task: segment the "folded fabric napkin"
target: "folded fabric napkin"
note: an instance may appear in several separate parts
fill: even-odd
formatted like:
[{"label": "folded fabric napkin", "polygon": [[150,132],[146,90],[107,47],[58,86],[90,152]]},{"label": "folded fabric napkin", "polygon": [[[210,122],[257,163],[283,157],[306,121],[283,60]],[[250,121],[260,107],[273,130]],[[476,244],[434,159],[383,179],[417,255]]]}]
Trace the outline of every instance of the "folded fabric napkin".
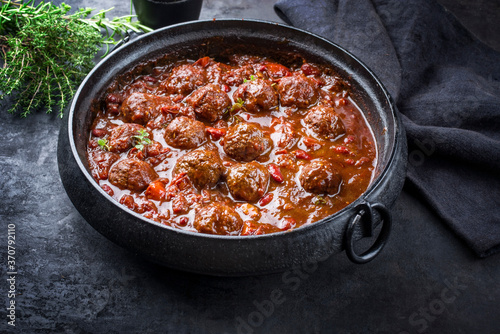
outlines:
[{"label": "folded fabric napkin", "polygon": [[403,117],[408,139],[409,159],[407,182],[478,256],[485,257],[500,250],[500,54],[479,41],[460,24],[455,17],[434,1],[430,0],[279,0],[275,6],[276,13],[287,23],[322,36],[342,46],[356,56],[374,71],[389,91]]}]

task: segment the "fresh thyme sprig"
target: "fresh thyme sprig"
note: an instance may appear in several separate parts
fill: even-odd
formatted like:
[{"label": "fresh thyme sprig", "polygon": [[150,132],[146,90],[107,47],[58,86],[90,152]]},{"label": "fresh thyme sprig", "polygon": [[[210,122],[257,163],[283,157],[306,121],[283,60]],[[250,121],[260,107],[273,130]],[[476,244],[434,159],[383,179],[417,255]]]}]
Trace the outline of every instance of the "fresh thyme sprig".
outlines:
[{"label": "fresh thyme sprig", "polygon": [[115,39],[122,38],[129,29],[138,32],[152,30],[136,21],[132,21],[133,15],[118,17],[111,20],[104,15],[110,10],[102,10],[93,15],[90,8],[80,9],[70,15],[71,6],[64,4],[57,6],[49,2],[42,1],[36,6],[33,0],[25,2],[19,0],[0,0],[0,55],[3,61],[3,66],[0,70],[0,99],[10,96],[14,100],[8,112],[14,113],[19,112],[23,118],[44,105],[48,114],[56,108],[62,118],[64,108],[72,97],[77,87],[85,76],[94,66],[94,57],[104,44],[108,50],[110,44],[116,44]]},{"label": "fresh thyme sprig", "polygon": [[152,142],[150,138],[149,137],[149,133],[144,129],[140,129],[136,135],[132,136],[133,140],[134,138],[135,143],[134,147],[141,151],[143,150],[145,146],[151,144]]}]

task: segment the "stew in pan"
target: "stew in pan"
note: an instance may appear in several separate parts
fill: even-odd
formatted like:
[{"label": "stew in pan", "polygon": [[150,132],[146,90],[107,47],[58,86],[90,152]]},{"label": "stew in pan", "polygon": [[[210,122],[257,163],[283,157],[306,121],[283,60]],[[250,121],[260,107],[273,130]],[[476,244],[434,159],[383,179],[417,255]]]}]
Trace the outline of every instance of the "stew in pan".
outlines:
[{"label": "stew in pan", "polygon": [[93,177],[108,194],[125,206],[149,219],[177,228],[196,232],[226,235],[254,235],[284,231],[315,222],[336,212],[355,200],[366,190],[372,179],[377,155],[373,134],[363,114],[351,98],[349,82],[339,77],[333,68],[301,60],[290,65],[260,56],[233,53],[220,60],[208,57],[170,62],[152,62],[117,78],[110,86],[99,103],[89,137],[87,155]]}]

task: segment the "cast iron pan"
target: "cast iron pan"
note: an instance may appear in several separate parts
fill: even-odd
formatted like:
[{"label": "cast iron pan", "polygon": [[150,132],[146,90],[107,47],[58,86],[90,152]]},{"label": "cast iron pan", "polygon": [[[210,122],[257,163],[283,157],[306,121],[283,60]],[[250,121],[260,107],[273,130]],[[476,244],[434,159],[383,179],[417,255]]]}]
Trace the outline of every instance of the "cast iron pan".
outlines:
[{"label": "cast iron pan", "polygon": [[[213,275],[247,275],[282,271],[307,262],[317,262],[344,250],[353,262],[362,263],[372,260],[383,248],[389,235],[391,224],[389,208],[400,193],[405,179],[407,147],[401,121],[387,92],[372,72],[347,51],[327,40],[302,30],[279,24],[253,20],[226,19],[222,20],[196,21],[175,25],[140,36],[125,43],[95,67],[82,83],[74,97],[59,137],[58,150],[58,161],[61,178],[68,195],[79,212],[95,229],[112,241],[154,262],[182,270]],[[232,237],[202,234],[178,230],[149,220],[121,205],[105,193],[91,177],[85,154],[89,131],[93,116],[90,110],[93,102],[101,97],[106,88],[116,76],[130,70],[138,63],[157,58],[166,54],[194,59],[207,55],[216,57],[221,51],[236,47],[277,56],[291,52],[298,52],[310,61],[333,65],[345,79],[349,80],[353,87],[352,97],[365,114],[374,132],[378,151],[378,161],[374,181],[362,196],[338,213],[313,224],[290,231],[265,235]],[[372,246],[360,255],[355,247],[355,241],[370,235],[378,224],[383,224]]]}]

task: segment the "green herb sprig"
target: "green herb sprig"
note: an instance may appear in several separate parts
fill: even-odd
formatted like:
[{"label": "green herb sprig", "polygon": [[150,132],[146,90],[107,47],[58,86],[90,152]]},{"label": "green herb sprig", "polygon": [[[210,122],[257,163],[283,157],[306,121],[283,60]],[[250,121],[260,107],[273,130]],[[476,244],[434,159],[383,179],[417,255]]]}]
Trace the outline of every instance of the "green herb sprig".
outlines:
[{"label": "green herb sprig", "polygon": [[232,112],[236,110],[244,109],[245,101],[244,101],[240,98],[239,97],[229,110],[229,112]]},{"label": "green herb sprig", "polygon": [[118,17],[111,20],[105,17],[109,10],[102,10],[93,15],[90,8],[80,9],[70,15],[71,6],[64,4],[58,6],[48,2],[41,2],[36,6],[33,0],[25,2],[19,0],[0,0],[0,55],[4,63],[0,70],[0,98],[13,97],[13,103],[8,111],[25,117],[33,111],[45,106],[48,114],[56,109],[61,117],[66,106],[83,78],[93,68],[95,55],[104,45],[109,51],[109,46],[116,43],[115,38],[122,38],[129,29],[138,32],[152,30],[136,21],[132,21],[133,15]]},{"label": "green herb sprig", "polygon": [[151,139],[147,137],[149,137],[149,133],[144,129],[140,129],[138,132],[138,134],[131,137],[134,139],[135,143],[134,147],[141,151],[144,149],[145,145],[148,145],[152,143]]},{"label": "green herb sprig", "polygon": [[101,149],[105,150],[106,151],[110,151],[111,146],[110,148],[109,141],[107,139],[103,138],[102,138],[97,141],[97,142]]},{"label": "green herb sprig", "polygon": [[254,81],[256,79],[255,75],[250,75],[250,80],[246,79],[245,78],[243,82],[246,83],[250,81]]},{"label": "green herb sprig", "polygon": [[324,205],[326,204],[326,200],[323,196],[317,195],[319,196],[315,196],[312,200],[314,205]]}]

